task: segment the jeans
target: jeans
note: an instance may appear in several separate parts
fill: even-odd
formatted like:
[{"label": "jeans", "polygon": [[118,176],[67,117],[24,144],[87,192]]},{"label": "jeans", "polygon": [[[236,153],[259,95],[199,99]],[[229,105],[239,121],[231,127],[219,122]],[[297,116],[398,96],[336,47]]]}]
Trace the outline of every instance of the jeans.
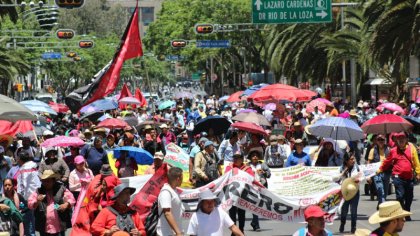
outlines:
[{"label": "jeans", "polygon": [[234,206],[233,205],[229,211],[229,215],[233,222],[236,224],[237,220],[237,216],[238,214],[238,219],[239,229],[243,232],[244,232],[245,218],[245,210],[243,210]]},{"label": "jeans", "polygon": [[395,176],[392,177],[392,178],[394,186],[395,186],[395,191],[397,200],[399,201],[403,209],[407,211],[410,211],[413,198],[414,183],[413,180],[404,180]]},{"label": "jeans", "polygon": [[25,236],[35,236],[35,221],[34,214],[33,210],[27,210],[23,215],[24,233]]},{"label": "jeans", "polygon": [[387,196],[389,192],[390,173],[381,173],[379,174],[374,176],[373,179],[374,182],[376,187],[378,202],[378,204],[380,204],[386,201]]},{"label": "jeans", "polygon": [[351,199],[347,201],[344,202],[341,209],[341,223],[344,224],[345,224],[349,209],[350,206],[351,218],[351,227],[352,229],[356,228],[357,215],[357,211],[360,195],[360,191],[358,191],[356,195]]}]

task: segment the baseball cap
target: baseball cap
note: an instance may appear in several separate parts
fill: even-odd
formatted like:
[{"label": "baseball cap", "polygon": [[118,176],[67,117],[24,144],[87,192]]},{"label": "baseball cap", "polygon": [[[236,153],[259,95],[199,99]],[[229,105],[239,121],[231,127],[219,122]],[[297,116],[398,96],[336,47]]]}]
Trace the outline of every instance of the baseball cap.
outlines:
[{"label": "baseball cap", "polygon": [[207,140],[204,145],[204,147],[209,147],[207,146],[213,145],[214,147],[214,143],[211,141]]},{"label": "baseball cap", "polygon": [[205,142],[203,143],[205,143],[210,140],[206,139],[208,138],[203,137],[201,139],[200,137],[199,143]]},{"label": "baseball cap", "polygon": [[306,222],[309,218],[315,217],[313,218],[316,218],[322,217],[328,214],[322,210],[322,208],[316,205],[312,205],[308,207],[307,207],[304,212],[304,217]]}]

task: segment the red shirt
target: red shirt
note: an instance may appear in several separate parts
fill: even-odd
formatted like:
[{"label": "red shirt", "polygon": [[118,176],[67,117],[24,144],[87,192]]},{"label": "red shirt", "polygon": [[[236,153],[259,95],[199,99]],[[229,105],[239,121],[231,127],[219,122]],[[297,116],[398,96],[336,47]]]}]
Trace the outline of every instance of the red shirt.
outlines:
[{"label": "red shirt", "polygon": [[380,168],[380,172],[388,170],[392,167],[392,175],[398,175],[399,178],[406,180],[411,180],[413,177],[413,171],[412,165],[413,159],[412,154],[411,145],[407,145],[406,149],[403,151],[399,150],[397,146],[391,149],[389,154],[388,155],[388,156],[383,162]]},{"label": "red shirt", "polygon": [[[104,235],[105,231],[110,229],[112,226],[116,225],[116,218],[118,217],[107,208],[103,208],[95,219],[91,227],[91,232],[93,236],[100,236]],[[127,207],[127,208],[123,210],[118,210],[121,212],[126,212],[130,210],[134,212],[135,213],[131,215],[135,226],[138,230],[141,235],[146,235],[145,229],[143,224],[140,218],[140,216],[137,212],[132,210],[131,208]],[[115,205],[113,205],[114,209],[116,209],[117,210]]]}]

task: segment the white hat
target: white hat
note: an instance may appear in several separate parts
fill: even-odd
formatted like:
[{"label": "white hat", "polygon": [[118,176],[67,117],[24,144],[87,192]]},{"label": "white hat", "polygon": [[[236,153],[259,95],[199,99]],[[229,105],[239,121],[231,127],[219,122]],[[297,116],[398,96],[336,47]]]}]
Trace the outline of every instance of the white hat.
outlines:
[{"label": "white hat", "polygon": [[355,182],[353,178],[346,178],[342,183],[341,188],[341,192],[343,196],[343,197],[346,201],[350,200],[356,195],[359,190],[359,185]]},{"label": "white hat", "polygon": [[167,128],[169,127],[165,124],[162,124],[162,126],[161,124],[159,128],[164,129],[162,128]]},{"label": "white hat", "polygon": [[388,202],[384,202],[379,205],[379,210],[372,215],[370,216],[369,221],[370,224],[375,224],[388,221],[391,220],[408,216],[412,214],[411,212],[406,211],[402,209],[400,202],[396,201],[386,201]]},{"label": "white hat", "polygon": [[154,158],[154,159],[158,159],[163,160],[164,158],[164,154],[160,151],[156,152],[155,151]]},{"label": "white hat", "polygon": [[43,136],[52,136],[55,134],[53,132],[49,130],[45,130],[43,133]]}]

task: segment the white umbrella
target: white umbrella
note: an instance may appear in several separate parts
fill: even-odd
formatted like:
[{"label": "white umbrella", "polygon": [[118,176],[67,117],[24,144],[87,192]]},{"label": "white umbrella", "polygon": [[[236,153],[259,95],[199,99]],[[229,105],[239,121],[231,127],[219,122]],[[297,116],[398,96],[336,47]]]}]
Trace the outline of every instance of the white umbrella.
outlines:
[{"label": "white umbrella", "polygon": [[24,105],[20,104],[16,101],[15,100],[3,95],[0,95],[0,120],[6,120],[11,122],[15,122],[21,120],[30,120],[34,121],[38,119],[37,118],[32,111],[25,107]]}]

